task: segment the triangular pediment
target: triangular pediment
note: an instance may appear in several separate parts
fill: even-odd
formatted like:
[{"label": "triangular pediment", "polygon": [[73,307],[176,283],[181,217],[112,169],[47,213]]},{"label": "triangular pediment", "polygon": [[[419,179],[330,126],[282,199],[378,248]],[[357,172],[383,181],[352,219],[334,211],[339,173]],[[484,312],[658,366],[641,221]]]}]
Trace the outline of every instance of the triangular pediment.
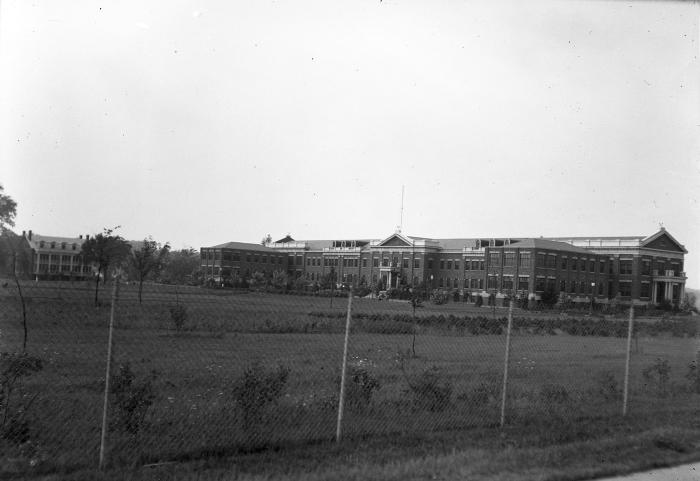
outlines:
[{"label": "triangular pediment", "polygon": [[412,241],[406,237],[400,234],[395,233],[380,242],[377,246],[384,247],[409,247],[413,245]]},{"label": "triangular pediment", "polygon": [[643,240],[641,244],[642,247],[658,250],[687,253],[687,251],[682,244],[681,244],[670,234],[664,229],[662,229],[655,234]]}]

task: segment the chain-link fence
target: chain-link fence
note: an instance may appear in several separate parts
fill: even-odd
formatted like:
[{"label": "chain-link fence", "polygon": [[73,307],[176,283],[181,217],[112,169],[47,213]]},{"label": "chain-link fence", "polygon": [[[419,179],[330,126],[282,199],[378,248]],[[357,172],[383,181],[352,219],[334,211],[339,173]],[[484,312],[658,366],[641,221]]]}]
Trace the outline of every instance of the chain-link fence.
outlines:
[{"label": "chain-link fence", "polygon": [[[305,444],[336,442],[348,299],[206,289],[197,287],[146,285],[140,303],[136,284],[120,284],[112,312],[113,281],[101,287],[96,304],[94,283],[25,283],[19,289],[10,282],[0,290],[0,351],[2,355],[2,394],[0,398],[2,470],[20,472],[36,468],[68,470],[99,465],[105,411],[103,454],[106,466],[138,465]],[[590,437],[619,423],[627,401],[627,415],[645,424],[694,416],[700,396],[697,317],[637,317],[628,343],[629,314],[607,317],[568,312],[513,310],[509,337],[508,308],[475,307],[471,302],[426,303],[415,310],[410,302],[355,298],[352,303],[341,431],[343,439],[424,435],[430,431],[520,429],[524,436],[539,432],[539,442],[564,442],[582,433]],[[105,396],[110,318],[113,322],[111,363],[106,405]],[[629,344],[629,379],[625,380]]]}]

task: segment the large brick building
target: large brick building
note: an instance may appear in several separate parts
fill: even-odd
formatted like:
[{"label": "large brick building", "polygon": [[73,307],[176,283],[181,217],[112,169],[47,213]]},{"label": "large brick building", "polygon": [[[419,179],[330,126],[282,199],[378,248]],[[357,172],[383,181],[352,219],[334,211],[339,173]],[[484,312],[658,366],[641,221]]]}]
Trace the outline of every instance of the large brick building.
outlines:
[{"label": "large brick building", "polygon": [[663,228],[649,237],[505,238],[477,238],[435,239],[402,235],[400,231],[380,240],[362,239],[297,241],[288,236],[266,246],[234,242],[200,249],[204,277],[216,282],[251,277],[256,271],[270,277],[274,271],[284,271],[293,279],[302,279],[310,284],[321,282],[331,273],[339,283],[393,288],[408,286],[457,291],[462,295],[519,295],[538,300],[545,292],[550,291],[575,301],[587,302],[592,298],[601,303],[616,297],[622,302],[643,304],[678,303],[683,297],[686,278],[683,269],[683,260],[687,250]]}]

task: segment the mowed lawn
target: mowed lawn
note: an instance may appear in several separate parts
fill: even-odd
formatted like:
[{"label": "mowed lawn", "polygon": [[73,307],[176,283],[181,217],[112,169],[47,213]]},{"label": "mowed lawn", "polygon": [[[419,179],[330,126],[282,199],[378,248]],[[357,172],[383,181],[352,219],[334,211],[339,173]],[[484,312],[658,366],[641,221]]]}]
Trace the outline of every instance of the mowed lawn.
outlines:
[{"label": "mowed lawn", "polygon": [[[621,418],[626,338],[515,333],[512,342],[505,430],[499,427],[506,335],[467,335],[439,329],[419,329],[414,341],[413,334],[376,334],[354,331],[349,341],[349,371],[366,373],[379,383],[367,404],[349,405],[342,428],[347,443],[334,447],[339,383],[342,360],[345,299],[318,298],[180,288],[148,286],[142,306],[136,302],[134,286],[124,286],[116,311],[113,357],[115,369],[128,362],[140,381],[153,373],[155,398],[136,436],[113,428],[108,435],[108,459],[113,473],[150,463],[176,461],[188,474],[224,480],[232,465],[240,476],[338,479],[410,479],[390,463],[416,462],[415,473],[425,473],[426,463],[448,463],[455,474],[473,473],[458,463],[478,465],[484,480],[504,469],[517,473],[517,459],[530,449],[530,459],[545,459],[552,474],[572,463],[568,449],[580,444],[580,473],[623,471],[654,459],[636,454],[620,465],[607,461],[598,472],[594,468],[601,458],[600,445],[624,453],[628,439],[639,438],[659,462],[691,458],[700,436],[700,395],[693,392],[686,374],[698,351],[698,339],[663,336],[638,339],[633,345],[628,419]],[[44,360],[44,370],[25,381],[26,396],[35,397],[28,414],[32,448],[10,448],[0,471],[10,475],[48,473],[93,477],[99,450],[109,317],[108,290],[101,292],[102,306],[94,307],[91,286],[27,285],[28,351]],[[246,369],[257,364],[268,370],[286,367],[290,374],[278,398],[252,422],[246,421],[235,401],[234,388]],[[0,297],[0,351],[19,350],[23,335],[17,298],[8,287]],[[408,303],[354,299],[354,313],[412,313]],[[492,310],[454,303],[420,309],[419,314],[492,315]],[[186,305],[187,320],[182,330],[175,330],[169,308]],[[429,403],[420,383],[448,393],[445,404]],[[667,380],[654,369],[666,362],[669,368]],[[169,465],[166,477],[177,477],[178,470]],[[148,479],[148,472],[136,471],[129,475]],[[503,460],[503,448],[511,449],[512,459]],[[347,478],[332,468],[343,464]],[[310,325],[308,334],[293,327]]]}]

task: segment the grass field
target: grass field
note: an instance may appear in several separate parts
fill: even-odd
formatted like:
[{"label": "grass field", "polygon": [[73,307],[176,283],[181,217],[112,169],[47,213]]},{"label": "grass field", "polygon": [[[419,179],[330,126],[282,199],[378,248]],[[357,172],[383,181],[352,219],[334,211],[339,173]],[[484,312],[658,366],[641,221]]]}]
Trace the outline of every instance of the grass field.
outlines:
[{"label": "grass field", "polygon": [[[633,345],[628,418],[621,417],[626,338],[572,335],[556,332],[544,335],[521,329],[513,335],[505,429],[498,428],[506,335],[478,335],[440,325],[419,323],[413,356],[413,324],[383,318],[361,319],[349,341],[349,367],[379,383],[368,402],[350,403],[343,426],[345,442],[334,445],[346,299],[331,299],[182,288],[148,286],[142,306],[137,303],[134,286],[123,286],[117,308],[113,358],[116,369],[128,361],[140,381],[155,371],[154,399],[136,435],[115,427],[108,436],[109,471],[97,474],[109,313],[109,290],[102,292],[102,306],[94,307],[90,285],[66,284],[26,285],[29,352],[43,359],[43,369],[23,382],[24,395],[33,401],[27,412],[30,442],[19,446],[5,441],[0,456],[0,477],[43,476],[47,479],[153,479],[228,479],[232,477],[259,479],[405,479],[454,479],[573,479],[700,457],[700,396],[686,376],[700,346],[696,338],[666,336],[638,337]],[[248,419],[235,399],[235,387],[246,370],[257,363],[269,371],[283,365],[290,373],[277,399]],[[0,292],[0,352],[21,349],[23,331],[16,292],[9,287]],[[421,308],[419,316],[494,316],[491,309],[452,303]],[[408,303],[354,299],[352,311],[358,314],[411,314]],[[181,329],[174,329],[170,307],[186,305],[187,319]],[[556,315],[529,312],[516,314],[545,320]],[[173,461],[178,463],[146,468],[140,466]]]}]

